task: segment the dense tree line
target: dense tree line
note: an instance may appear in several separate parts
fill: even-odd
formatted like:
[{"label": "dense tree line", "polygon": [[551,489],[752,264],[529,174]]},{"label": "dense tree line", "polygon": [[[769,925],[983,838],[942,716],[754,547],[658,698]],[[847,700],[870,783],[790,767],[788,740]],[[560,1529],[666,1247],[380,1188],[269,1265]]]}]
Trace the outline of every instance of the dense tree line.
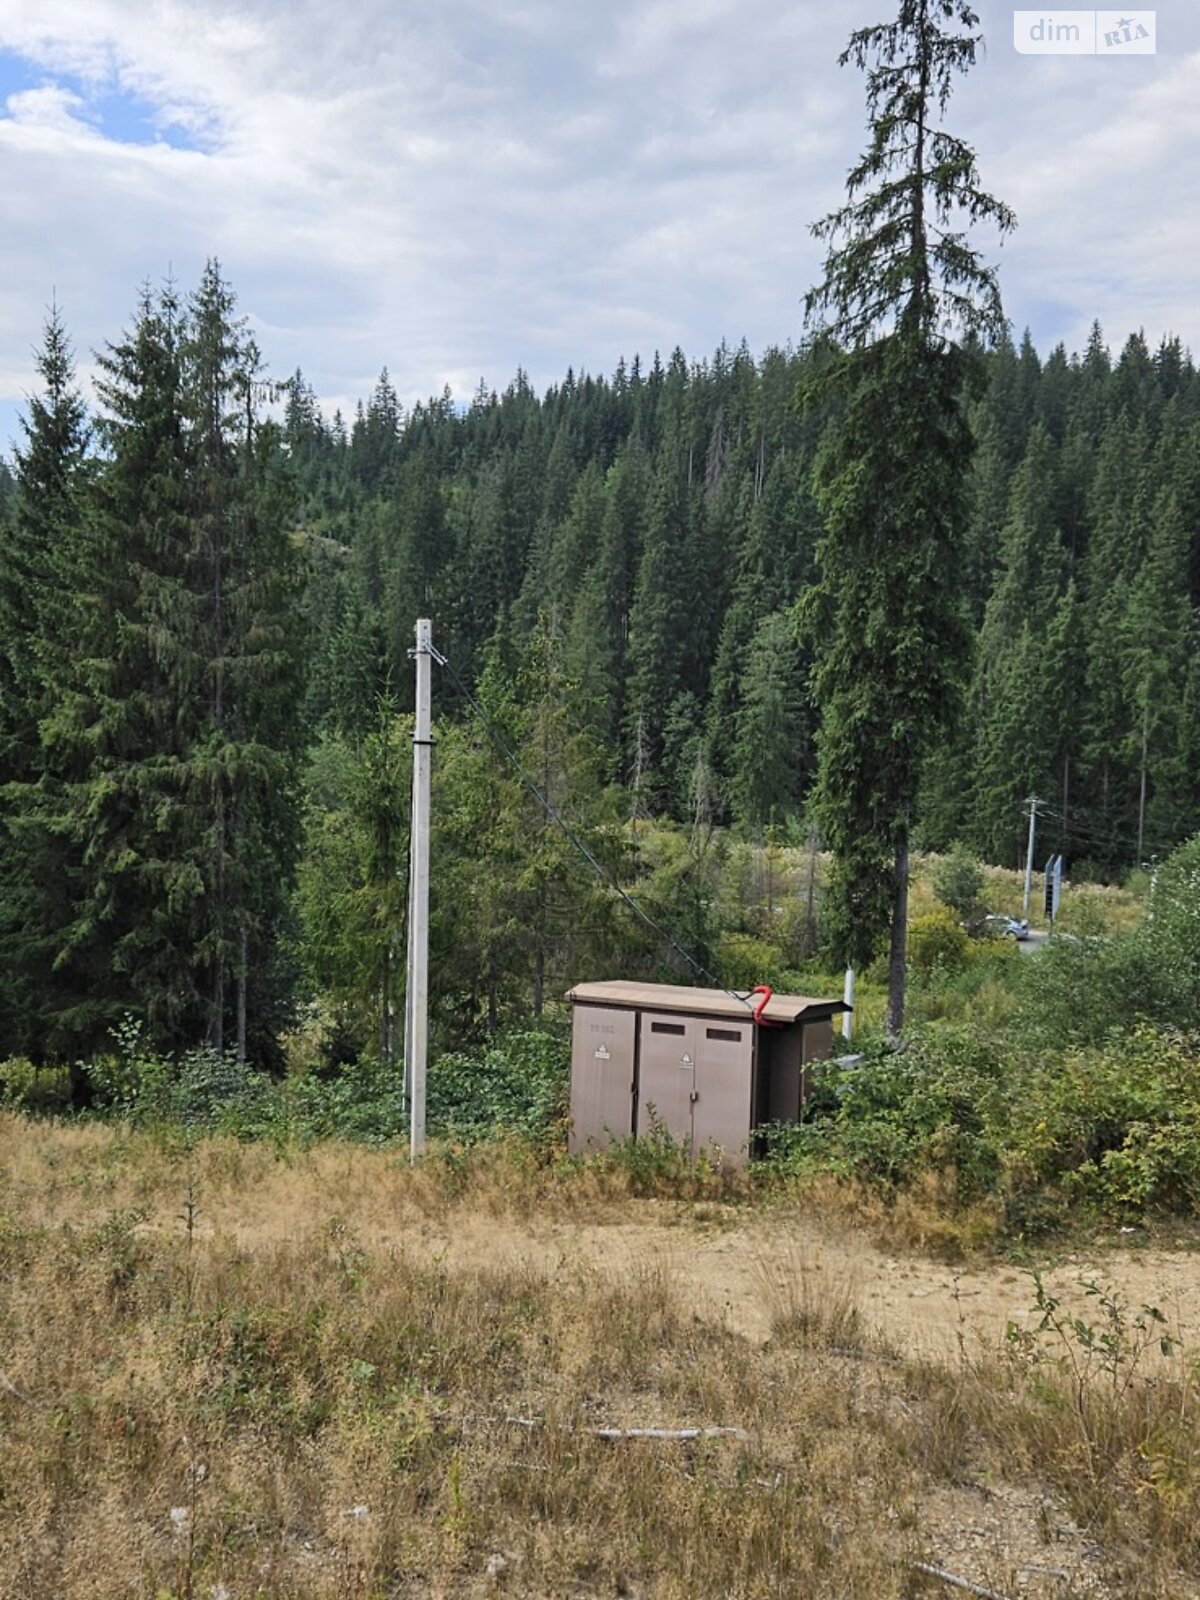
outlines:
[{"label": "dense tree line", "polygon": [[[402,975],[412,621],[426,613],[455,674],[439,677],[439,1007],[460,1031],[535,1009],[586,966],[652,970],[656,944],[587,873],[496,744],[497,733],[581,839],[704,960],[703,857],[713,826],[808,839],[816,764],[813,672],[823,615],[803,597],[841,584],[817,465],[834,407],[796,404],[829,351],[785,348],[621,363],[608,379],[573,373],[540,396],[521,372],[501,394],[482,386],[466,408],[443,395],[405,410],[386,370],[352,419],[325,416],[302,373],[273,388],[215,265],[192,295],[146,291],[127,332],[103,353],[95,417],[81,399],[62,317],[50,315],[17,460],[0,479],[0,1051],[73,1056],[103,1046],[116,1019],[132,1011],[167,1049],[203,1042],[269,1062],[279,1026],[299,998],[324,996],[361,1046],[394,1057]],[[1200,380],[1176,340],[1152,350],[1135,334],[1114,360],[1098,327],[1081,356],[1006,341],[980,357],[986,380],[967,407],[974,441],[968,534],[955,571],[937,574],[949,619],[970,636],[969,687],[958,722],[923,763],[910,837],[923,849],[962,840],[1000,864],[1018,859],[1030,793],[1045,801],[1040,838],[1080,869],[1116,875],[1194,832],[1200,807]],[[654,816],[679,821],[678,848],[641,824]]]},{"label": "dense tree line", "polygon": [[[539,400],[521,373],[503,394],[480,392],[462,413],[443,398],[402,415],[386,375],[350,426],[323,420],[300,374],[291,381],[282,436],[294,462],[302,460],[304,523],[314,538],[308,721],[353,728],[369,718],[379,691],[407,695],[412,617],[431,613],[443,648],[468,676],[494,647],[522,657],[540,627],[560,644],[574,723],[595,736],[606,777],[638,790],[644,806],[688,818],[699,791],[718,819],[754,830],[803,815],[813,775],[811,661],[795,605],[815,583],[823,519],[814,500],[813,464],[826,419],[798,410],[794,398],[820,353],[721,349],[707,362],[621,366],[611,380],[569,376]],[[1135,333],[1114,360],[1097,326],[1083,354],[1039,356],[1028,336],[986,354],[983,392],[969,407],[975,441],[968,534],[958,570],[944,575],[972,635],[970,691],[955,733],[927,764],[914,829],[917,844],[936,849],[959,837],[999,864],[1016,862],[1025,839],[1024,799],[1034,793],[1046,803],[1041,835],[1075,864],[1115,874],[1172,846],[1196,827],[1200,802],[1200,665],[1195,622],[1200,596],[1200,378],[1176,339],[1153,350]]]}]

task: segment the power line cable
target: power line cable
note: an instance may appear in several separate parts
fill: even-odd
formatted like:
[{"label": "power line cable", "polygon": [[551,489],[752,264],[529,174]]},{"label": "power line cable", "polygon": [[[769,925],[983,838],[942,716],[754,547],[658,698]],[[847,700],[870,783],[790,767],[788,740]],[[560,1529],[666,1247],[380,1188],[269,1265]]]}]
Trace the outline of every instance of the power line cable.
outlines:
[{"label": "power line cable", "polygon": [[658,924],[618,882],[569,825],[536,784],[489,715],[469,691],[447,658],[433,648],[433,659],[447,671],[463,699],[485,728],[496,746],[515,771],[524,786],[596,874],[645,925],[707,983],[753,1011],[749,997],[725,986],[669,933]]},{"label": "power line cable", "polygon": [[[1091,824],[1077,822],[1073,817],[1064,819],[1062,813],[1049,807],[1042,815],[1061,823],[1065,823],[1061,831],[1068,837],[1075,836],[1086,842],[1136,847],[1137,842],[1132,836]],[[1143,846],[1149,846],[1160,853],[1168,853],[1177,846],[1153,836],[1145,835],[1142,841]]]}]

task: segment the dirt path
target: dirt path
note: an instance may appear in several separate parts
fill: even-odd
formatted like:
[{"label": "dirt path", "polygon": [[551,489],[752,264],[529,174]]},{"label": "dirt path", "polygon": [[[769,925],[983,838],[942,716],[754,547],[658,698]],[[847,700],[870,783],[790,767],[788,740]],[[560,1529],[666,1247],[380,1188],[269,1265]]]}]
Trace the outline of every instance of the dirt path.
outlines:
[{"label": "dirt path", "polygon": [[[798,1303],[853,1301],[867,1329],[901,1352],[939,1357],[955,1354],[962,1340],[971,1350],[999,1345],[1010,1320],[1019,1327],[1036,1324],[1033,1280],[1027,1272],[1002,1264],[973,1269],[950,1267],[917,1257],[887,1255],[865,1239],[790,1216],[769,1215],[730,1227],[625,1223],[604,1226],[557,1222],[519,1226],[489,1218],[461,1221],[452,1231],[426,1221],[396,1241],[400,1248],[466,1265],[499,1259],[547,1270],[585,1269],[622,1275],[651,1267],[660,1268],[706,1320],[718,1320],[755,1341],[767,1340],[775,1317]],[[1182,1251],[1125,1251],[1073,1256],[1042,1276],[1048,1292],[1084,1309],[1094,1323],[1103,1315],[1081,1286],[1089,1281],[1114,1288],[1132,1312],[1150,1304],[1161,1308],[1173,1331],[1192,1347],[1200,1344],[1200,1258]]]},{"label": "dirt path", "polygon": [[[621,1277],[644,1270],[662,1271],[705,1320],[717,1320],[757,1342],[769,1339],[773,1320],[790,1308],[822,1300],[854,1303],[864,1328],[901,1352],[938,1357],[999,1346],[1009,1322],[1028,1327],[1037,1322],[1031,1274],[1003,1262],[957,1268],[909,1253],[890,1254],[847,1226],[776,1208],[756,1213],[631,1200],[599,1209],[605,1220],[470,1211],[464,1206],[419,1209],[376,1193],[369,1198],[334,1182],[327,1191],[328,1206],[298,1208],[267,1201],[251,1221],[209,1201],[207,1224],[249,1246],[310,1233],[339,1216],[365,1244],[465,1267],[493,1264],[522,1265],[540,1272],[588,1271]],[[1181,1250],[1130,1248],[1069,1256],[1042,1276],[1049,1292],[1080,1308],[1091,1323],[1102,1320],[1101,1308],[1081,1288],[1089,1280],[1114,1289],[1133,1313],[1145,1305],[1159,1306],[1173,1331],[1191,1348],[1200,1348],[1200,1256]]]}]

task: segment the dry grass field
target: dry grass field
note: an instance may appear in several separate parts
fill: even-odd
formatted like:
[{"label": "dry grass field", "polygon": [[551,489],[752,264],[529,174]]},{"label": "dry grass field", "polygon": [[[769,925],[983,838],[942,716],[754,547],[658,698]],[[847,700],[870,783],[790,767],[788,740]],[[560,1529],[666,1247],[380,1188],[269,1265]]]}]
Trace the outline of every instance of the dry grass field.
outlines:
[{"label": "dry grass field", "polygon": [[[852,1233],[845,1210],[822,1221],[809,1206],[633,1199],[619,1170],[544,1168],[510,1150],[433,1158],[414,1174],[392,1154],[331,1145],[304,1152],[212,1140],[194,1147],[112,1129],[59,1127],[0,1116],[0,1595],[6,1600],[430,1596],[893,1597],[960,1594],[933,1567],[1006,1596],[1176,1597],[1200,1593],[1200,1464],[1191,1360],[1141,1308],[1151,1288],[1170,1325],[1197,1311],[1190,1257],[1163,1253],[1062,1265],[1046,1283],[1042,1314],[1032,1309],[1033,1282],[1002,1262],[956,1271]],[[1128,1304],[1080,1288],[1092,1271],[1115,1278]],[[636,1430],[700,1430],[689,1436],[646,1436]]]}]

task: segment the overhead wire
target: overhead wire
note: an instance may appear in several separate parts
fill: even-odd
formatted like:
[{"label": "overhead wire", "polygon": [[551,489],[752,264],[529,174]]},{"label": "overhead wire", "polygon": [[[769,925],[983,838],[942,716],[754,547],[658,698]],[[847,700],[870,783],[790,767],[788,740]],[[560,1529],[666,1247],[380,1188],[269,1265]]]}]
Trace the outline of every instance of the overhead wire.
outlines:
[{"label": "overhead wire", "polygon": [[[1136,847],[1138,841],[1120,831],[1077,821],[1075,816],[1064,818],[1062,813],[1052,807],[1047,807],[1038,814],[1062,824],[1062,832],[1068,837],[1076,837],[1087,843],[1117,846]],[[1159,854],[1168,854],[1175,846],[1155,837],[1144,836],[1141,842],[1144,847],[1148,845]]]},{"label": "overhead wire", "polygon": [[530,775],[493,720],[468,689],[449,660],[436,649],[431,649],[432,658],[446,670],[464,701],[486,730],[496,747],[509,763],[526,789],[593,871],[618,897],[633,914],[710,986],[736,1000],[753,1013],[754,1009],[749,997],[725,986],[704,965],[653,919],[621,885],[566,821]]}]

